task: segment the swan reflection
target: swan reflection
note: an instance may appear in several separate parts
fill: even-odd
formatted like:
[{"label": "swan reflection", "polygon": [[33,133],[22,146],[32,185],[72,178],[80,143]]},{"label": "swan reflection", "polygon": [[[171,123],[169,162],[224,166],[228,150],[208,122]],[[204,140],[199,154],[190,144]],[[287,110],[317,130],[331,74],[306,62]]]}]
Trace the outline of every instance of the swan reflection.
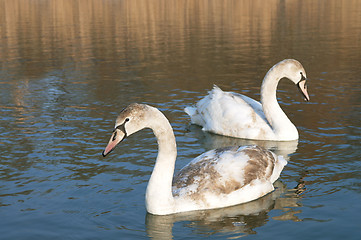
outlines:
[{"label": "swan reflection", "polygon": [[186,212],[163,216],[154,215],[147,213],[146,218],[146,226],[148,236],[153,239],[173,239],[172,229],[174,224],[178,222],[185,222],[184,226],[190,228],[194,228],[200,233],[214,234],[221,233],[230,233],[242,236],[257,233],[255,229],[264,225],[270,220],[269,212],[272,210],[280,210],[280,215],[271,217],[275,220],[284,220],[301,221],[295,214],[301,213],[298,193],[296,193],[297,189],[288,189],[281,181],[275,181],[276,190],[267,195],[254,201],[231,207],[209,210]]},{"label": "swan reflection", "polygon": [[235,138],[223,136],[202,131],[200,127],[195,125],[189,125],[190,132],[185,135],[189,134],[198,139],[205,149],[207,150],[225,147],[232,146],[257,145],[265,148],[272,151],[276,154],[281,155],[289,162],[289,155],[293,153],[297,150],[298,140],[290,141],[276,141],[258,140],[254,140]]}]

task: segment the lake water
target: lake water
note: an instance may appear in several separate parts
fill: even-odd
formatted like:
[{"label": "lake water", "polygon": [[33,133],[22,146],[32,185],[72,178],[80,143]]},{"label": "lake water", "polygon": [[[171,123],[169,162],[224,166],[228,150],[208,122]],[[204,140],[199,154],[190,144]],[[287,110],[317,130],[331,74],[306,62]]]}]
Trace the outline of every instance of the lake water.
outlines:
[{"label": "lake water", "polygon": [[[0,231],[1,239],[232,239],[243,237],[251,239],[359,239],[361,232],[361,149],[361,86],[361,1],[355,0],[251,1],[131,0],[127,1],[65,0],[46,1],[40,0],[2,0],[0,4]],[[224,137],[202,132],[199,127],[190,125],[190,119],[183,111],[184,107],[194,103],[202,97],[216,84],[224,90],[242,93],[258,100],[261,81],[270,67],[284,58],[295,58],[302,63],[307,73],[311,102],[304,102],[293,83],[286,80],[281,81],[277,95],[281,106],[299,130],[300,138],[297,142],[282,143],[261,141],[255,142],[287,157],[289,161],[276,184],[277,190],[261,199],[229,208],[168,216],[153,216],[145,212],[144,194],[157,152],[156,140],[150,130],[145,130],[129,138],[104,159],[101,154],[111,134],[116,116],[122,108],[133,102],[145,103],[158,107],[169,119],[174,129],[178,146],[177,171],[200,153],[221,146],[253,144],[252,141]]]}]

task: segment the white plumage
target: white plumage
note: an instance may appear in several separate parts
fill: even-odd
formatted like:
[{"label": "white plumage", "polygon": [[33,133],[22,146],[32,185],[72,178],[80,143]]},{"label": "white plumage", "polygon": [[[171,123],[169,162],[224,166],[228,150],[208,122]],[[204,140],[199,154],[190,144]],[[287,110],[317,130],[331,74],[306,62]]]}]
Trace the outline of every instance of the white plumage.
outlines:
[{"label": "white plumage", "polygon": [[285,77],[296,83],[307,102],[309,98],[307,91],[306,78],[306,73],[302,66],[298,61],[291,59],[287,59],[280,62],[271,68],[266,75],[263,81],[261,89],[261,102],[260,102],[241,94],[230,92],[225,92],[216,86],[202,99],[193,107],[186,107],[185,111],[191,118],[192,123],[202,126],[203,130],[222,135],[240,138],[262,140],[290,141],[298,139],[298,133],[297,129],[282,110],[277,102],[276,93],[278,82]]},{"label": "white plumage", "polygon": [[115,128],[107,146],[103,153],[105,157],[120,142],[126,137],[144,128],[151,128],[157,138],[159,149],[155,165],[146,190],[146,203],[147,211],[153,214],[162,215],[188,211],[226,207],[254,200],[265,195],[274,189],[273,184],[278,178],[283,168],[288,163],[283,158],[267,150],[257,146],[229,147],[212,150],[200,155],[183,168],[173,177],[177,152],[175,139],[172,128],[167,119],[158,109],[145,104],[131,104],[121,112],[116,121]]}]

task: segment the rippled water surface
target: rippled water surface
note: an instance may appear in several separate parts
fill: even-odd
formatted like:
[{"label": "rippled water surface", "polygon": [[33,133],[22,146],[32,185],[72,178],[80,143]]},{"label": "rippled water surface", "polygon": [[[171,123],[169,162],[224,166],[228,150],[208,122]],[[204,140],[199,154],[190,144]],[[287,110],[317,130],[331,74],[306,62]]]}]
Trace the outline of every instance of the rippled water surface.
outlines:
[{"label": "rippled water surface", "polygon": [[[140,0],[124,1],[75,1],[67,0],[45,1],[5,0],[0,2],[0,226],[0,238],[5,239],[214,239],[232,239],[242,237],[254,239],[359,239],[361,223],[361,167],[360,156],[361,126],[360,122],[361,100],[361,2],[356,0],[256,1],[144,1]],[[204,151],[218,147],[233,145],[259,144],[287,157],[289,162],[282,173],[276,191],[256,201],[229,208],[166,216],[154,216],[146,213],[144,199],[145,190],[157,152],[156,140],[150,130],[145,130],[130,137],[104,159],[101,154],[111,134],[115,118],[122,108],[133,102],[148,103],[161,109],[172,123],[178,144],[177,170]],[[295,142],[255,142],[218,136],[202,132],[200,128],[192,125],[182,109],[200,99],[216,84],[223,89],[245,94],[258,100],[261,81],[270,67],[284,58],[297,58],[305,67],[309,81],[310,102],[304,102],[295,86],[287,80],[281,81],[277,95],[281,106],[299,130],[300,140]]]}]

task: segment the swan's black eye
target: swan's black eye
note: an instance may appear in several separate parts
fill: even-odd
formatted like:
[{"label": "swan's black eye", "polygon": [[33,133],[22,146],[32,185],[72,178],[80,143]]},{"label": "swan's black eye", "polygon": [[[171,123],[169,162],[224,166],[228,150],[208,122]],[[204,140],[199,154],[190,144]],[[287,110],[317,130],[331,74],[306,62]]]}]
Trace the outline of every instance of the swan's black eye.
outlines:
[{"label": "swan's black eye", "polygon": [[125,122],[127,122],[131,119],[127,118],[126,117]]},{"label": "swan's black eye", "polygon": [[300,72],[301,76],[301,80],[299,81],[305,80],[306,80],[306,79],[302,72]]}]

